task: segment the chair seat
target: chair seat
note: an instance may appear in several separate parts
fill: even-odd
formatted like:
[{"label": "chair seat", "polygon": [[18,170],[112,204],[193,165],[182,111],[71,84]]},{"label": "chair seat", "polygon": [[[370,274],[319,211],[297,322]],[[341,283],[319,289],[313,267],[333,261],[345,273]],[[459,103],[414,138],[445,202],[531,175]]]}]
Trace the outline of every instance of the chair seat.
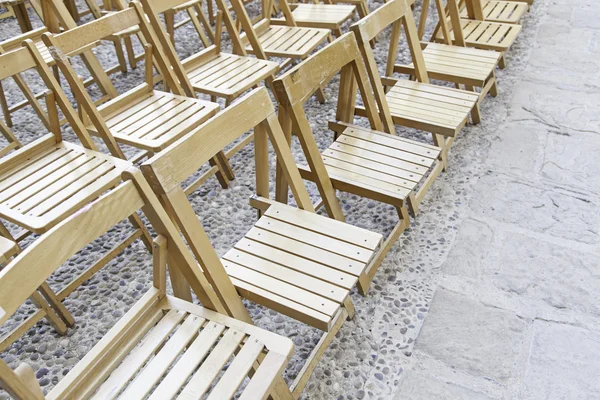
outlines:
[{"label": "chair seat", "polygon": [[[104,115],[106,123],[116,141],[139,148],[155,152],[162,150],[182,136],[216,114],[219,108],[218,104],[155,90],[112,112],[108,115]],[[91,133],[98,133],[92,124],[88,129]]]},{"label": "chair seat", "polygon": [[[122,171],[131,167],[131,163],[94,151],[88,150],[80,146],[64,142],[49,146],[39,152],[31,152],[30,156],[0,175],[0,216],[35,233],[43,233],[77,209],[94,199],[103,192],[120,181]],[[24,154],[31,149],[25,149]]]},{"label": "chair seat", "polygon": [[223,256],[222,261],[232,281],[242,296],[327,332],[331,327],[332,321],[339,311],[344,301],[382,242],[381,235],[322,216],[282,204],[272,204],[245,237]]},{"label": "chair seat", "polygon": [[386,95],[392,117],[396,124],[407,126],[452,137],[466,124],[469,114],[477,102],[479,97],[478,93],[471,92],[435,85],[403,80],[399,80],[389,91]]},{"label": "chair seat", "polygon": [[[299,26],[323,28],[328,29],[338,29],[343,23],[352,18],[357,8],[352,5],[330,4],[297,4],[290,6],[295,7],[292,12],[294,19]],[[277,19],[271,19],[271,21],[285,21],[284,17]]]},{"label": "chair seat", "polygon": [[[457,46],[453,46],[439,43],[426,43],[427,47],[423,51],[423,55],[427,71],[430,78],[480,87],[484,85],[487,79],[491,76],[499,62],[501,55],[499,52]],[[414,71],[414,64],[410,63],[404,70],[402,66],[395,72],[409,73]]]},{"label": "chair seat", "polygon": [[[330,34],[330,30],[326,29],[299,27],[280,26],[274,25],[262,30],[257,30],[258,39],[264,51],[268,56],[301,59],[305,58],[315,49],[327,39]],[[247,38],[244,34],[240,37],[245,46],[247,52],[251,53],[255,52],[247,40]]]},{"label": "chair seat", "polygon": [[[359,194],[395,205],[401,205],[424,178],[426,174],[438,159],[441,149],[437,147],[393,135],[355,126],[346,128],[333,144],[321,154],[328,173],[334,184],[334,188],[352,193]],[[304,179],[314,180],[309,167],[305,165],[298,165]]]},{"label": "chair seat", "polygon": [[[461,19],[461,23],[463,30],[466,46],[484,49],[506,52],[516,39],[521,30],[521,26],[516,24],[503,24],[485,21],[480,21],[465,19]],[[443,34],[441,28],[436,35],[436,41],[443,42]],[[451,29],[450,34],[451,39],[454,43],[454,33]]]},{"label": "chair seat", "polygon": [[[529,6],[526,2],[502,1],[491,0],[487,1],[483,0],[482,3],[482,8],[485,21],[515,24],[519,23],[521,19],[528,11]],[[461,18],[465,18],[468,19],[468,13],[465,5],[461,12]]]},{"label": "chair seat", "polygon": [[195,63],[187,65],[184,63],[187,74],[190,81],[195,90],[199,92],[220,97],[236,97],[278,71],[280,65],[275,62],[225,53],[219,53]]},{"label": "chair seat", "polygon": [[[178,299],[168,296],[158,303],[151,306],[143,318],[129,318],[132,312],[127,313],[59,384],[49,395],[48,399],[75,398],[106,399],[111,398],[132,399],[137,398],[162,399],[175,398],[179,392],[179,398],[220,400],[231,399],[242,384],[247,383],[241,391],[240,399],[251,399],[266,398],[275,379],[285,367],[294,346],[289,339]],[[95,376],[81,377],[89,364],[102,367]],[[251,378],[247,375],[258,360],[260,364]],[[151,289],[150,295],[158,297],[156,289]],[[147,302],[147,295],[137,303]]]}]

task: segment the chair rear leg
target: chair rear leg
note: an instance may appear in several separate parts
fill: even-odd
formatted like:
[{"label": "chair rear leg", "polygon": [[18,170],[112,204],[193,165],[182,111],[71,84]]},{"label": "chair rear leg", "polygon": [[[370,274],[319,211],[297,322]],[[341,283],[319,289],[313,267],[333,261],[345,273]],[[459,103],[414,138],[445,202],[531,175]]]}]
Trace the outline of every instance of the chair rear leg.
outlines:
[{"label": "chair rear leg", "polygon": [[11,114],[6,99],[3,87],[2,86],[1,81],[0,84],[0,106],[2,110],[4,116],[5,122],[8,127],[12,127],[13,125]]},{"label": "chair rear leg", "polygon": [[[474,106],[471,112],[471,116],[473,124],[477,124],[481,122],[481,115],[479,105],[479,99]],[[465,85],[465,89],[469,91],[475,92],[475,91],[474,87],[469,85]]]},{"label": "chair rear leg", "polygon": [[117,38],[113,38],[112,41],[113,42],[116,53],[120,68],[121,73],[126,73],[127,71],[127,65],[123,48],[119,39]]},{"label": "chair rear leg", "polygon": [[124,42],[130,67],[133,69],[135,69],[137,65],[137,62],[133,47],[132,38],[130,35],[123,38],[123,42]]}]

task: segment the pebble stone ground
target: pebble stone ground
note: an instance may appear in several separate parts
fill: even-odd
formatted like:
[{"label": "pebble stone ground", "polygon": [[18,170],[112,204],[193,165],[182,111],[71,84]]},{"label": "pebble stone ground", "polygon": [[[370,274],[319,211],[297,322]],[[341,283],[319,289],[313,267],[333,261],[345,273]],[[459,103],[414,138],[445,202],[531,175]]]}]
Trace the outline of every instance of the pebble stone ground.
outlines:
[{"label": "pebble stone ground", "polygon": [[[537,0],[523,21],[524,28],[508,57],[509,68],[498,72],[500,95],[486,100],[482,108],[483,123],[463,129],[452,150],[449,170],[436,181],[410,228],[392,248],[379,271],[368,297],[352,294],[358,312],[354,320],[346,323],[323,357],[303,394],[304,399],[381,399],[594,398],[598,395],[598,312],[600,305],[594,295],[597,280],[599,215],[598,211],[599,181],[590,160],[600,147],[597,108],[599,35],[596,15],[600,8],[590,0]],[[150,286],[150,257],[141,243],[136,243],[64,301],[78,323],[62,338],[42,321],[0,356],[13,367],[24,361],[32,365],[44,390],[49,391],[108,330]],[[248,147],[232,160],[237,179],[229,190],[223,190],[212,180],[193,194],[192,202],[217,251],[222,255],[250,226],[256,216],[246,200],[253,192],[252,147]],[[297,351],[285,372],[286,381],[293,380],[319,337],[319,332],[264,308],[247,303],[257,325],[293,338]],[[349,222],[386,234],[396,222],[393,209],[343,193],[340,197]],[[56,289],[128,232],[130,227],[122,223],[60,267],[49,282]],[[322,148],[332,139],[325,122],[334,117],[336,80],[325,90],[329,100],[323,107],[312,100],[306,108]],[[43,132],[30,108],[15,114],[15,132],[25,142],[31,142]],[[183,57],[201,49],[189,26],[177,31],[177,52]],[[112,79],[120,93],[143,80],[143,67],[124,74],[115,74]],[[97,55],[105,67],[114,64],[116,57],[108,44],[97,49]],[[19,32],[13,19],[0,22],[0,40]],[[381,69],[386,53],[387,33],[374,50]],[[0,331],[5,332],[32,309],[27,304]],[[21,97],[15,85],[4,85],[11,103]],[[428,141],[427,135],[399,128],[398,133]],[[427,32],[433,29],[435,12],[432,6]],[[409,58],[406,46],[401,46],[399,58]],[[294,142],[295,157],[302,159],[299,144]],[[419,16],[421,0],[417,0],[415,12]],[[308,187],[316,200],[316,188]]]}]

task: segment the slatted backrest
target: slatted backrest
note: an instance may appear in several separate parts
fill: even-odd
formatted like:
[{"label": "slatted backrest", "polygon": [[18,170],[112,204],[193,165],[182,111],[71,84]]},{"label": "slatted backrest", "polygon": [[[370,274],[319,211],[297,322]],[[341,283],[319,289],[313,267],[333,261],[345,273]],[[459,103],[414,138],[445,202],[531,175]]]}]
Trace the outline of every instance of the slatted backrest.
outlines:
[{"label": "slatted backrest", "polygon": [[270,139],[286,179],[290,184],[297,203],[300,208],[315,212],[275,113],[273,105],[265,88],[260,88],[253,91],[143,164],[141,168],[146,178],[185,237],[193,252],[230,315],[242,319],[247,313],[237,293],[208,237],[181,187],[183,182],[228,144],[250,130],[254,129],[257,195],[269,198],[269,174],[268,143]]},{"label": "slatted backrest", "polygon": [[390,133],[395,131],[390,111],[387,103],[385,93],[371,46],[371,41],[384,30],[391,25],[392,30],[390,39],[386,71],[387,76],[392,74],[401,34],[401,30],[403,26],[412,58],[416,77],[419,82],[428,83],[429,81],[417,30],[412,11],[406,0],[392,0],[351,26],[351,30],[355,34],[377,102],[386,132]]},{"label": "slatted backrest", "polygon": [[[59,143],[62,139],[61,132],[61,128],[58,123],[54,101],[58,104],[67,120],[83,146],[89,149],[97,149],[84,125],[81,121],[47,65],[44,61],[39,51],[33,42],[29,38],[25,42],[25,46],[0,55],[0,81],[12,77],[18,80],[21,90],[26,91],[29,98],[35,99],[34,94],[29,88],[24,80],[19,75],[28,70],[35,69],[43,80],[48,89],[46,97],[49,104],[47,104],[49,119],[47,119],[43,111],[37,109],[39,104],[34,105],[34,108],[51,133],[55,136],[55,141]],[[5,135],[9,128],[5,126],[1,129],[6,129]]]},{"label": "slatted backrest", "polygon": [[280,105],[280,114],[291,120],[299,139],[311,170],[315,172],[316,182],[328,213],[332,217],[343,221],[344,217],[329,176],[326,169],[306,115],[303,108],[304,104],[322,85],[330,80],[336,74],[340,73],[340,85],[336,117],[340,121],[352,123],[357,91],[357,86],[360,91],[370,123],[373,129],[382,130],[382,124],[377,112],[376,103],[370,88],[360,52],[355,38],[352,33],[347,33],[314,54],[273,82],[277,98]]},{"label": "slatted backrest", "polygon": [[130,3],[131,7],[119,12],[112,13],[99,19],[57,35],[45,34],[43,40],[50,50],[57,64],[65,76],[79,104],[85,111],[97,130],[99,135],[107,145],[112,155],[122,158],[125,158],[95,104],[75,70],[65,54],[75,51],[126,29],[139,26],[145,41],[150,42],[145,45],[146,55],[146,82],[135,89],[139,91],[151,91],[153,87],[152,61],[154,61],[171,90],[176,94],[194,96],[193,90],[188,83],[180,81],[175,73],[164,52],[172,49],[162,47],[156,34],[150,25],[139,3]]}]

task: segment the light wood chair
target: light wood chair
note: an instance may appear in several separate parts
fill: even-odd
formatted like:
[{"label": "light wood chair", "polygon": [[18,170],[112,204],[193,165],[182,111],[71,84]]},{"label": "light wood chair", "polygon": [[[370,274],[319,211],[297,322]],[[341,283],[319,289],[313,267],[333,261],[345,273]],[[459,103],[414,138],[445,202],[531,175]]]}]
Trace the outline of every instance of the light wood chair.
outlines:
[{"label": "light wood chair", "polygon": [[[128,215],[143,210],[158,234],[153,243],[153,285],[86,355],[44,396],[31,367],[23,363],[13,370],[0,359],[0,384],[13,396],[22,400],[138,398],[167,399],[179,394],[188,399],[232,399],[239,389],[240,399],[265,399],[271,394],[279,398],[292,398],[288,390],[286,397],[275,394],[276,386],[279,391],[287,389],[280,375],[293,351],[293,343],[288,339],[223,314],[225,309],[199,268],[156,198],[142,179],[137,181],[128,180],[52,229],[40,238],[0,272],[0,323],[6,322],[33,290],[73,255]],[[203,307],[166,294],[167,261],[170,273],[176,269],[187,277]],[[250,320],[246,312],[244,320]]]},{"label": "light wood chair", "polygon": [[474,19],[502,23],[519,24],[524,15],[528,12],[529,6],[527,2],[521,1],[509,1],[487,0],[475,0],[471,1],[460,0],[459,6],[461,10],[460,16],[463,18]]},{"label": "light wood chair", "polygon": [[[114,156],[126,158],[116,143],[128,145],[143,150],[131,160],[136,162],[145,157],[162,150],[208,119],[218,111],[219,104],[196,99],[192,89],[178,80],[164,52],[170,49],[151,45],[159,42],[139,3],[131,3],[131,7],[125,10],[113,13],[82,26],[57,35],[44,35],[43,39],[47,46],[57,49],[56,62],[67,79],[80,107],[89,118],[90,122],[87,128],[90,134],[100,136],[103,140],[111,143],[116,150]],[[113,99],[97,107],[67,58],[61,56],[105,37],[132,27],[138,26],[148,42],[145,47],[145,82]],[[219,168],[217,175],[221,184],[226,187],[234,175],[224,154],[221,152],[213,161]],[[164,79],[172,93],[154,90],[153,61],[157,64]]]},{"label": "light wood chair", "polygon": [[[0,43],[0,54],[19,48],[24,41],[30,39],[36,44],[44,60],[53,69],[58,81],[58,69],[50,52],[42,40],[42,35],[48,32],[55,33],[73,28],[77,26],[63,1],[51,0],[40,2],[33,0],[32,4],[40,15],[46,26],[22,34],[4,41]],[[104,101],[112,97],[116,97],[117,93],[110,83],[108,75],[123,69],[121,65],[110,67],[105,71],[93,54],[91,49],[99,45],[98,41],[68,54],[71,57],[79,55],[83,60],[92,76],[84,81],[85,87],[96,84],[103,95],[102,100]],[[43,93],[34,94],[29,89],[23,78],[16,74],[13,78],[26,99],[11,106],[7,103],[2,85],[0,88],[0,103],[7,125],[12,128],[12,114],[27,105],[31,105],[46,127],[50,129],[47,116],[37,100],[43,97]]]},{"label": "light wood chair", "polygon": [[[257,23],[252,22],[245,8],[243,0],[231,0],[231,4],[236,16],[244,31],[240,36],[240,45],[249,53],[261,59],[267,60],[271,57],[277,57],[285,59],[281,64],[282,70],[293,61],[302,61],[319,46],[324,44],[331,39],[331,31],[327,29],[298,27],[287,1],[281,1],[280,6],[286,21],[287,25],[271,25],[271,18],[272,0],[264,0],[262,10],[261,18]],[[216,0],[217,5],[224,15],[230,11],[223,0]],[[233,19],[225,18],[226,26],[231,35],[235,35],[237,28],[227,22]],[[318,90],[316,94],[321,103],[325,103],[325,96],[323,90]],[[234,46],[238,45],[234,42]]]},{"label": "light wood chair", "polygon": [[[387,253],[399,236],[410,224],[407,209],[408,204],[415,215],[424,196],[442,169],[441,149],[436,147],[382,132],[383,128],[354,34],[348,33],[319,51],[275,81],[274,84],[279,104],[279,120],[290,118],[287,128],[294,126],[308,163],[298,166],[302,177],[316,183],[329,216],[344,222],[342,210],[337,199],[335,190],[340,190],[393,205],[398,212],[399,220],[365,272],[365,279],[359,280],[359,291],[365,295],[379,266]],[[303,107],[304,103],[324,80],[341,72],[336,121],[329,122],[329,127],[336,133],[334,142],[321,154]],[[360,127],[353,124],[357,85],[360,91],[372,129]],[[276,192],[278,202],[288,203],[288,186],[280,173]],[[291,138],[289,129],[286,133],[288,142]]]},{"label": "light wood chair", "polygon": [[[34,42],[28,39],[25,48],[20,48],[0,56],[0,80],[31,70],[36,70],[50,90],[46,91],[46,101],[51,129],[48,133],[35,141],[7,155],[0,160],[0,217],[23,230],[13,234],[4,225],[0,223],[0,235],[19,244],[32,233],[42,234],[72,214],[82,206],[95,199],[102,193],[120,182],[122,172],[131,167],[132,163],[99,152],[84,126],[72,108]],[[61,302],[86,280],[116,256],[126,246],[139,238],[151,249],[150,236],[136,213],[128,217],[134,228],[134,233],[120,242],[89,269],[84,271],[55,294],[45,282],[39,289],[44,298],[33,298],[39,309],[12,331],[0,339],[0,351],[4,349],[18,337],[43,317],[48,317],[59,333],[64,333],[67,325],[72,325],[73,319]],[[60,106],[66,119],[80,141],[81,146],[63,141],[56,103]]]},{"label": "light wood chair", "polygon": [[[311,2],[303,3],[290,3],[289,6],[292,11],[292,15],[297,25],[301,27],[308,27],[328,29],[332,31],[338,37],[342,35],[341,26],[345,23],[353,18],[357,13],[357,6],[349,4],[344,4],[322,3],[317,0]],[[287,25],[286,18],[271,18],[271,24],[276,25]],[[281,2],[288,0],[278,0]]]},{"label": "light wood chair", "polygon": [[[217,14],[215,43],[202,51],[184,60],[180,61],[166,34],[161,34],[163,29],[158,16],[166,10],[179,7],[185,0],[164,1],[160,0],[143,0],[141,1],[160,42],[159,45],[170,48],[165,52],[179,80],[184,82],[196,92],[211,95],[213,102],[218,97],[226,99],[226,106],[243,93],[256,86],[263,81],[272,79],[274,75],[279,69],[279,63],[248,56],[245,50],[240,46],[235,46],[241,53],[235,54],[221,52],[221,40],[223,11],[219,11]],[[235,34],[231,40],[239,42],[239,37]],[[224,18],[230,18],[229,13]]]},{"label": "light wood chair", "polygon": [[[296,166],[266,89],[260,87],[244,97],[175,144],[142,165],[142,171],[185,237],[212,286],[220,288],[224,303],[242,296],[325,332],[291,387],[294,397],[298,398],[319,360],[345,319],[355,315],[349,293],[358,280],[363,278],[365,270],[374,257],[383,240],[381,235],[315,214],[311,201]],[[250,202],[264,214],[240,241],[219,260],[180,184],[221,148],[247,131],[254,128],[257,195]],[[269,173],[268,144],[270,140],[284,175],[295,197],[298,209],[269,199]]]},{"label": "light wood chair", "polygon": [[[174,38],[175,30],[191,22],[205,47],[209,47],[213,41],[215,43],[215,33],[212,29],[210,19],[204,12],[202,8],[203,0],[187,0],[165,10],[163,14],[165,20],[166,30],[173,40]],[[188,17],[176,23],[175,20],[175,15],[180,12],[185,12],[187,13]],[[212,0],[208,0],[208,2],[211,6],[208,13],[212,13]]]},{"label": "light wood chair", "polygon": [[[499,64],[500,68],[505,68],[506,64],[505,58],[505,54],[516,39],[521,30],[521,26],[513,23],[500,23],[487,21],[483,19],[483,13],[480,7],[478,8],[481,12],[471,14],[478,4],[480,6],[479,0],[466,0],[469,13],[469,18],[460,18],[460,22],[461,30],[454,29],[453,24],[448,27],[448,32],[444,32],[443,25],[439,23],[434,32],[431,40],[442,44],[448,40],[459,45],[464,42],[465,46],[481,49],[498,51],[504,53]],[[459,0],[447,0],[448,4],[453,3],[452,7],[448,7],[449,11],[458,6]],[[451,12],[449,18],[454,18]],[[428,11],[423,8],[423,12]]]},{"label": "light wood chair", "polygon": [[[475,124],[481,119],[478,106],[479,94],[472,92],[430,84],[411,9],[405,0],[392,0],[352,26],[351,29],[355,34],[375,96],[383,123],[386,132],[395,132],[394,124],[431,132],[436,146],[442,148],[442,159],[444,163],[444,170],[447,166],[448,152],[454,138],[467,122],[470,114]],[[389,26],[392,27],[388,57],[395,59],[402,27],[404,29],[415,68],[416,81],[402,80],[380,77],[370,44],[371,40]],[[362,107],[356,107],[355,113],[364,117],[366,110]],[[388,88],[386,93],[384,86]]]},{"label": "light wood chair", "polygon": [[[430,78],[454,83],[458,88],[464,84],[467,90],[474,91],[475,87],[479,88],[480,103],[488,93],[495,97],[498,92],[495,70],[499,63],[502,53],[494,51],[485,50],[466,47],[464,40],[455,40],[454,45],[450,42],[446,9],[449,8],[453,30],[457,31],[462,29],[458,15],[458,9],[455,2],[449,2],[448,7],[444,7],[442,0],[436,0],[436,4],[441,23],[442,30],[445,34],[445,43],[421,42],[424,64]],[[386,76],[392,76],[394,72],[415,76],[414,61],[407,65],[403,64],[394,64],[395,60],[391,57],[387,59]]]}]

